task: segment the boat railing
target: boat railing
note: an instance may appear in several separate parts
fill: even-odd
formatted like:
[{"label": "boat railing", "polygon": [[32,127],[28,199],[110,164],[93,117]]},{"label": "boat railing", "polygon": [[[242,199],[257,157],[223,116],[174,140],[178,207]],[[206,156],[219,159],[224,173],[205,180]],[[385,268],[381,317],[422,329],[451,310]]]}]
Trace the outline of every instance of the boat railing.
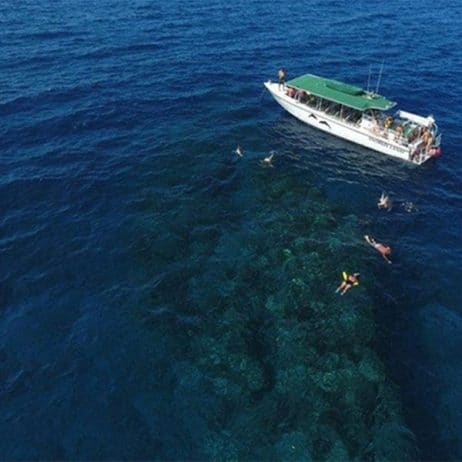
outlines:
[{"label": "boat railing", "polygon": [[387,141],[390,141],[405,147],[410,146],[415,139],[411,134],[418,126],[412,122],[393,118],[380,113],[371,114],[366,112],[358,113],[345,107],[339,105],[303,91],[295,87],[287,86],[283,89],[284,94],[300,104],[322,112],[332,118],[336,119],[341,122],[368,131],[373,135]]},{"label": "boat railing", "polygon": [[409,146],[410,142],[408,135],[400,122],[390,117],[387,121],[388,115],[387,117],[363,113],[359,123],[360,127],[368,131],[375,136],[388,141],[391,141],[404,147]]},{"label": "boat railing", "polygon": [[425,149],[425,143],[421,137],[419,137],[409,144],[409,160],[419,165],[429,156]]}]

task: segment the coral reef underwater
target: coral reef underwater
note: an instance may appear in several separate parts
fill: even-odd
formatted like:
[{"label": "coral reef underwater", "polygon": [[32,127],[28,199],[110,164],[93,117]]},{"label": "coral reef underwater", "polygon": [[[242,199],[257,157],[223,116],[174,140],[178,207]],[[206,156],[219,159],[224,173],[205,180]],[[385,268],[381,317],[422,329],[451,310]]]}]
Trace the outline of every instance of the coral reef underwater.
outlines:
[{"label": "coral reef underwater", "polygon": [[[156,322],[158,333],[182,338],[175,348],[177,362],[173,369],[171,384],[176,399],[185,401],[184,418],[194,446],[188,457],[211,460],[327,460],[408,460],[417,457],[413,434],[405,426],[397,393],[374,349],[375,326],[373,305],[367,287],[373,284],[374,275],[367,273],[363,258],[368,249],[361,244],[362,234],[357,218],[333,209],[321,192],[297,175],[279,175],[276,169],[257,169],[248,173],[243,168],[219,167],[216,178],[196,179],[188,195],[177,202],[178,195],[173,188],[170,198],[156,199],[152,205],[153,227],[165,229],[149,245],[150,253],[143,252],[144,265],[163,271],[162,280],[150,296],[150,304],[172,314],[174,321]],[[362,271],[361,284],[342,296],[334,292],[344,271]]]}]

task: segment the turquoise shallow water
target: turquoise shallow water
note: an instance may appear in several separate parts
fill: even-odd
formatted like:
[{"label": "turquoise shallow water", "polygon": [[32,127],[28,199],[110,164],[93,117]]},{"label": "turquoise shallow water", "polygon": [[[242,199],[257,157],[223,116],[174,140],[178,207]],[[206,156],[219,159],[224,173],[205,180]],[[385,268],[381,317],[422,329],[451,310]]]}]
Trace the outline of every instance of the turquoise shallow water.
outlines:
[{"label": "turquoise shallow water", "polygon": [[[266,5],[256,2],[111,2],[106,0],[83,5],[73,0],[54,2],[5,2],[1,36],[0,164],[1,168],[0,273],[0,392],[2,397],[0,454],[6,459],[303,460],[389,459],[456,460],[462,458],[461,380],[460,211],[460,87],[462,55],[457,46],[461,26],[457,3],[409,5],[399,1],[347,5],[336,1]],[[375,78],[384,59],[381,91],[409,111],[434,114],[443,132],[443,158],[417,168],[311,130],[282,111],[261,86],[283,64],[291,77],[308,71],[365,86],[371,63]],[[362,284],[344,297],[334,295],[342,270],[362,272]],[[363,242],[364,233],[393,245],[393,265],[389,266]],[[394,197],[393,211],[381,214],[374,205],[383,189]],[[274,168],[262,168],[258,162],[274,150]],[[232,152],[240,142],[246,155],[240,160]],[[408,201],[416,205],[410,213],[404,206]]]}]

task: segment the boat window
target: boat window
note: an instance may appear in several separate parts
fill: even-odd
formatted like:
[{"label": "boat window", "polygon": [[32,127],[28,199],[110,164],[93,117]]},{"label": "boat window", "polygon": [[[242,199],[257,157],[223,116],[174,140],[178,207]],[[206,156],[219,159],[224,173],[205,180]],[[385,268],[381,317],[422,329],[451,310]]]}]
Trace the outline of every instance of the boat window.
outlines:
[{"label": "boat window", "polygon": [[307,99],[307,103],[308,105],[313,107],[315,106],[317,102],[317,98],[313,95],[312,94],[308,94]]},{"label": "boat window", "polygon": [[344,107],[343,114],[343,118],[347,121],[352,123],[355,124],[360,120],[362,116],[361,112],[352,108]]},{"label": "boat window", "polygon": [[327,106],[326,110],[324,111],[328,114],[336,116],[339,115],[340,109],[340,105],[336,103],[330,102]]}]

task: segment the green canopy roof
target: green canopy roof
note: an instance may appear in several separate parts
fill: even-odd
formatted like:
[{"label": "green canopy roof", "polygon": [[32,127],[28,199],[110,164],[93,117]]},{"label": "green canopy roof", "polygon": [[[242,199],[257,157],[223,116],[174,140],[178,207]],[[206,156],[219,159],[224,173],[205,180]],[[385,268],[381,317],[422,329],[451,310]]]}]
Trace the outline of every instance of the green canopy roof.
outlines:
[{"label": "green canopy roof", "polygon": [[286,84],[298,88],[325,99],[362,111],[369,109],[387,110],[395,106],[396,103],[387,99],[382,96],[368,92],[358,87],[333,80],[309,74],[307,74],[291,80]]}]

